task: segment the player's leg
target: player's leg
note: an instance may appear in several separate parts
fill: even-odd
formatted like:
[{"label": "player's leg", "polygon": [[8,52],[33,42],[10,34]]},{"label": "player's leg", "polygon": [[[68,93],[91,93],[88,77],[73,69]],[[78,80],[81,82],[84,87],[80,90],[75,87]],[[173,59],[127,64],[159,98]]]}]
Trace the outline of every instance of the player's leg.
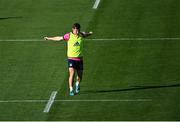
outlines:
[{"label": "player's leg", "polygon": [[73,89],[73,85],[75,73],[75,69],[71,67],[69,69],[69,83],[70,95],[73,96],[74,94]]},{"label": "player's leg", "polygon": [[80,83],[82,79],[83,75],[83,70],[77,70],[77,82]]},{"label": "player's leg", "polygon": [[76,85],[76,93],[79,93],[80,91],[80,84],[82,80],[83,74],[83,70],[77,70],[77,74]]},{"label": "player's leg", "polygon": [[80,84],[82,80],[83,74],[83,61],[82,60],[78,62],[77,72],[77,76],[76,87],[76,93],[79,93],[80,91]]}]

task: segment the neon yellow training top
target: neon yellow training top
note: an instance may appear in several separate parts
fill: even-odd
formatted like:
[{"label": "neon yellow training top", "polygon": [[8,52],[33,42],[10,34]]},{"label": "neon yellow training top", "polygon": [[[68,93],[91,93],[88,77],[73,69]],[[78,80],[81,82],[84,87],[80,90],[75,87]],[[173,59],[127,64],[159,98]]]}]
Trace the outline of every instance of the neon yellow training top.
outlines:
[{"label": "neon yellow training top", "polygon": [[76,35],[71,32],[70,32],[69,36],[69,40],[67,42],[67,56],[70,58],[76,58],[84,56],[83,55],[83,37],[79,34],[80,35]]}]

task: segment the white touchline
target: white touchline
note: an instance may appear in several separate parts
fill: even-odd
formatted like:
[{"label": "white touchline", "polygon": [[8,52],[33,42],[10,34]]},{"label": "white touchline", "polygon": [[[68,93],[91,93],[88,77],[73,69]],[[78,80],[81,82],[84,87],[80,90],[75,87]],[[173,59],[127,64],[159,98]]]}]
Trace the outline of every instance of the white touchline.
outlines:
[{"label": "white touchline", "polygon": [[49,98],[47,105],[46,103],[46,107],[45,107],[43,112],[46,113],[48,113],[49,112],[52,105],[55,99],[57,92],[58,91],[54,91],[51,93],[50,100]]},{"label": "white touchline", "polygon": [[93,6],[93,9],[97,9],[99,4],[101,0],[96,0]]}]

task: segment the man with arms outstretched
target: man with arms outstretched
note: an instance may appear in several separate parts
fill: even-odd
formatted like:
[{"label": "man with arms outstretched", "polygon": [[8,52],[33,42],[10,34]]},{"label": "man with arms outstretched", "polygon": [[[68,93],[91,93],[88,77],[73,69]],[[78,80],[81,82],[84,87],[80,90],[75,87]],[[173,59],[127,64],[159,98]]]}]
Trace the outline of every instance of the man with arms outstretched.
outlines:
[{"label": "man with arms outstretched", "polygon": [[72,28],[72,32],[67,33],[63,36],[49,37],[44,37],[45,40],[61,41],[63,40],[67,41],[67,54],[68,58],[69,76],[69,82],[70,96],[74,96],[73,84],[74,82],[75,73],[77,73],[77,77],[76,86],[75,92],[78,93],[80,92],[80,84],[82,79],[83,73],[83,40],[84,38],[89,36],[92,35],[92,32],[81,32],[80,29],[81,28],[80,24],[76,23],[74,23]]}]

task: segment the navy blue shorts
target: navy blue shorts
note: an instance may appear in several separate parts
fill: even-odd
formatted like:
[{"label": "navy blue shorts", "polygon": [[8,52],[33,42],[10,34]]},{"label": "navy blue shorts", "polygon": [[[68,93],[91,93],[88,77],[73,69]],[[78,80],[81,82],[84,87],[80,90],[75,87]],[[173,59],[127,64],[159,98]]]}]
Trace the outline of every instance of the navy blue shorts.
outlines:
[{"label": "navy blue shorts", "polygon": [[73,68],[77,70],[83,70],[83,60],[78,61],[70,59],[68,59],[68,66],[69,68]]}]

